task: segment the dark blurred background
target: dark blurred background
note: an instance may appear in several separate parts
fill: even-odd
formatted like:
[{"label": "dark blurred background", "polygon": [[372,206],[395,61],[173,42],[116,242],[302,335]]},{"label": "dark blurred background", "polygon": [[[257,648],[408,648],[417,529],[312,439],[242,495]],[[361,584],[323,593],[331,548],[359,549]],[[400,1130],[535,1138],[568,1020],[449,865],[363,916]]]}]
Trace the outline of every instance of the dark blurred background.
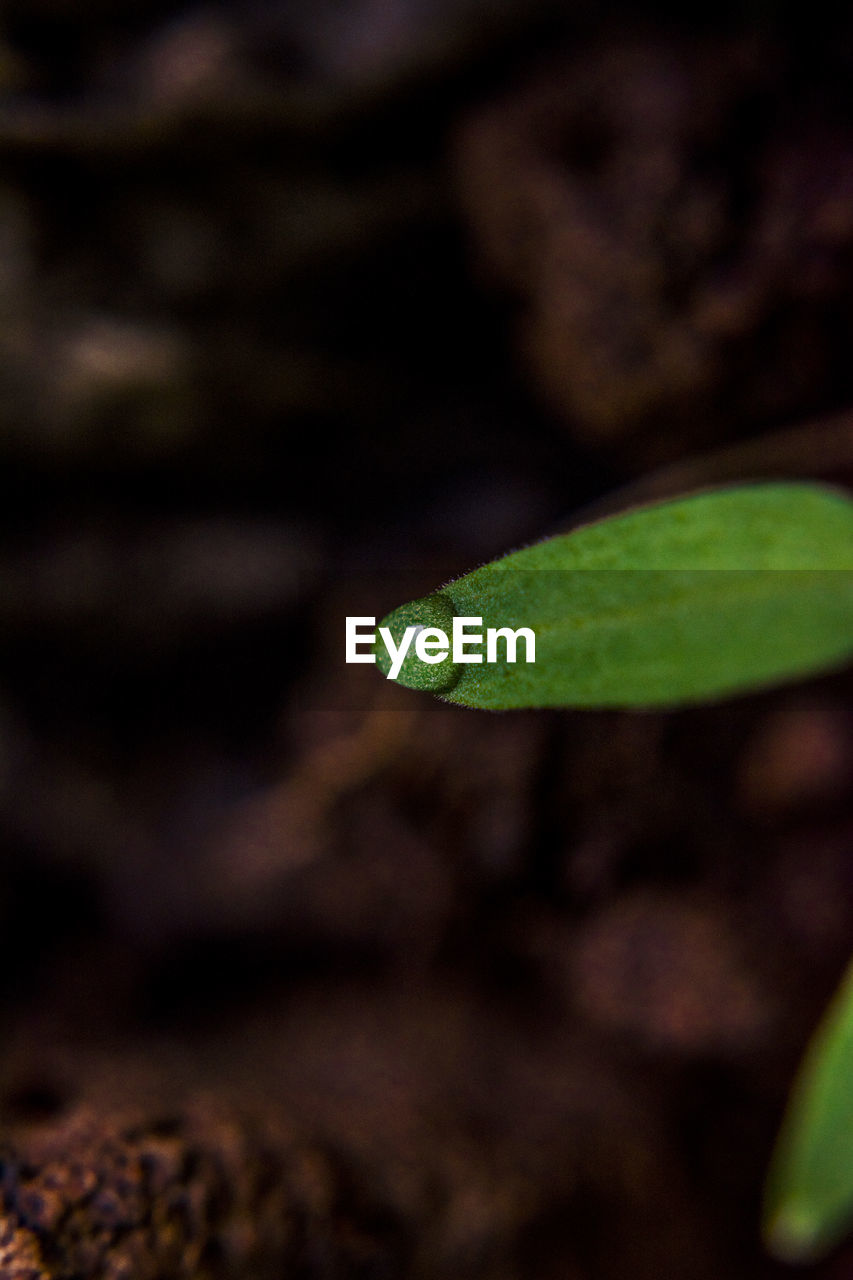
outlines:
[{"label": "dark blurred background", "polygon": [[[532,1280],[782,1276],[757,1241],[761,1179],[796,1060],[847,957],[853,932],[853,685],[844,673],[713,707],[668,713],[467,713],[343,665],[343,617],[383,612],[486,560],[626,500],[734,479],[807,475],[845,486],[853,476],[853,31],[833,7],[611,5],[550,0],[263,0],[245,4],[7,3],[0,19],[0,652],[0,930],[1,1277],[417,1277]],[[845,1251],[807,1274],[842,1280],[853,1268]]]}]

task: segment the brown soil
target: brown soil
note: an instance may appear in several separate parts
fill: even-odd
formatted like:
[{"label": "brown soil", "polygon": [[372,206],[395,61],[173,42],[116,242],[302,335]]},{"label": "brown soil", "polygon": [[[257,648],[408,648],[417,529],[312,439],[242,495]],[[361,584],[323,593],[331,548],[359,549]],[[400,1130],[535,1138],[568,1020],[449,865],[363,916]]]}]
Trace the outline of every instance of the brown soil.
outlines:
[{"label": "brown soil", "polygon": [[[816,9],[789,19],[701,12],[689,30],[665,11],[456,0],[419,5],[76,6],[12,3],[0,41],[0,441],[4,498],[0,574],[0,790],[5,856],[0,864],[0,1280],[405,1280],[768,1280],[789,1273],[762,1253],[758,1225],[763,1175],[797,1059],[850,955],[853,924],[853,679],[847,671],[707,707],[663,713],[474,713],[400,689],[343,662],[343,617],[384,611],[485,560],[620,500],[731,479],[786,474],[853,483],[849,340],[853,291],[853,113],[849,110],[850,30]],[[850,1246],[802,1275],[835,1280],[853,1275]]]}]

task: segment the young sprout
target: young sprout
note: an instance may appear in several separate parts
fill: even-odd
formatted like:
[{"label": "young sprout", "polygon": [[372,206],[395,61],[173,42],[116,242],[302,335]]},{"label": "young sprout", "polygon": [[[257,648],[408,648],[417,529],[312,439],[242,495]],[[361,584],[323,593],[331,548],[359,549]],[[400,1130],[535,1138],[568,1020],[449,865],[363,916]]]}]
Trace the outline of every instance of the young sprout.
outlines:
[{"label": "young sprout", "polygon": [[[441,591],[397,609],[382,621],[375,651],[379,668],[408,687],[432,691],[445,700],[474,708],[670,706],[730,695],[836,667],[853,655],[853,502],[841,493],[816,484],[765,482],[712,491],[631,511],[517,551],[445,585]],[[467,644],[442,649],[437,634],[451,636],[454,620],[467,619]],[[432,634],[418,646],[416,637],[427,628]]]},{"label": "young sprout", "polygon": [[853,968],[851,964],[809,1046],[798,1073],[772,1159],[765,1190],[763,1234],[769,1251],[784,1262],[805,1263],[816,1261],[844,1238],[853,1223]]}]

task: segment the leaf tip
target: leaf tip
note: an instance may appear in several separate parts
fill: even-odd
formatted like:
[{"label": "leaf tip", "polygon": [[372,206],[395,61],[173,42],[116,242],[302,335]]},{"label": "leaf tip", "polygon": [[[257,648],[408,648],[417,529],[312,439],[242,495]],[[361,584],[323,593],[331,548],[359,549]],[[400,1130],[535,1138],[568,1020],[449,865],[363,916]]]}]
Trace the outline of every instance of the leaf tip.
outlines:
[{"label": "leaf tip", "polygon": [[780,1262],[790,1264],[805,1264],[816,1260],[824,1251],[822,1247],[823,1225],[815,1210],[798,1199],[792,1198],[781,1203],[768,1217],[763,1228],[764,1243],[770,1255]]},{"label": "leaf tip", "polygon": [[[379,630],[387,629],[394,644],[399,646],[404,640],[407,629],[418,631],[439,628],[446,633],[452,632],[453,606],[448,597],[439,592],[399,607],[382,619]],[[416,653],[411,644],[394,678],[404,687],[440,694],[450,691],[460,679],[461,667],[448,656],[435,664],[420,660]],[[387,677],[392,665],[391,656],[385,644],[378,641],[374,650],[379,671]]]}]

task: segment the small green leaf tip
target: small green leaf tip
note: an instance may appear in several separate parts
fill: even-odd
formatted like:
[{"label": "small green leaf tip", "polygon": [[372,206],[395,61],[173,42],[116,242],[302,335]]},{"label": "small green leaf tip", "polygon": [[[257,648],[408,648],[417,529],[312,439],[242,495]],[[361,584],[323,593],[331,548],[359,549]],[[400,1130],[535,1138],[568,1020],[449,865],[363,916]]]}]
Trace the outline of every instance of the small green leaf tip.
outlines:
[{"label": "small green leaf tip", "polygon": [[764,1224],[763,1235],[767,1251],[780,1262],[792,1265],[806,1265],[818,1260],[826,1249],[822,1248],[822,1225],[818,1216],[813,1209],[796,1201],[792,1200],[781,1205],[773,1217]]},{"label": "small green leaf tip", "polygon": [[445,694],[455,686],[461,674],[461,666],[453,662],[449,652],[440,662],[428,663],[420,660],[416,655],[414,640],[418,632],[437,627],[448,636],[452,631],[454,613],[451,601],[440,592],[402,606],[389,613],[379,624],[375,649],[378,669],[387,677],[391,667],[391,655],[381,636],[383,628],[390,632],[395,645],[399,646],[408,628],[415,628],[416,632],[396,679],[400,684],[410,688]]},{"label": "small green leaf tip", "polygon": [[851,965],[812,1039],[798,1071],[770,1165],[764,1193],[763,1235],[768,1252],[783,1262],[804,1264],[818,1261],[840,1243],[853,1227],[853,969]]},{"label": "small green leaf tip", "polygon": [[[517,551],[447,584],[441,591],[396,610],[384,620],[397,645],[411,627],[406,655],[397,673],[380,638],[375,647],[380,668],[408,686],[469,707],[497,710],[540,707],[643,708],[676,706],[730,696],[836,668],[853,658],[853,501],[843,493],[815,484],[764,482],[710,491],[629,511]],[[454,618],[469,620],[480,649],[453,646],[441,661],[425,662],[415,651],[416,628],[438,628],[450,637]],[[490,657],[488,636],[496,637]]]}]

